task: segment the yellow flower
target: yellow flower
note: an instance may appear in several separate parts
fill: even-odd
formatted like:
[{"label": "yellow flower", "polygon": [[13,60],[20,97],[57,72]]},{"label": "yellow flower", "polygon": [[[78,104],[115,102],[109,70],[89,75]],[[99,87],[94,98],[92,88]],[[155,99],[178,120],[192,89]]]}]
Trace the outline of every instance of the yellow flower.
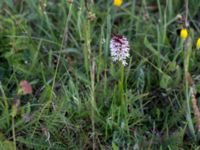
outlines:
[{"label": "yellow flower", "polygon": [[114,0],[113,4],[115,4],[113,5],[118,7],[122,5],[123,0]]},{"label": "yellow flower", "polygon": [[182,30],[181,28],[180,37],[185,40],[188,36],[188,32],[186,28],[183,28]]},{"label": "yellow flower", "polygon": [[196,48],[199,49],[200,47],[200,38],[198,38],[196,44]]}]

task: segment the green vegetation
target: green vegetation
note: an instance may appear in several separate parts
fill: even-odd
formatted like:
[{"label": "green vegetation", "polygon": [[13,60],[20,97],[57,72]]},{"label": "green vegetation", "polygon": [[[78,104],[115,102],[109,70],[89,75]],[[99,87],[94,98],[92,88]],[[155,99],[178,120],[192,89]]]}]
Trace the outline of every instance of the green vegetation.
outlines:
[{"label": "green vegetation", "polygon": [[[120,149],[141,150],[176,150],[180,149],[189,150],[199,150],[200,137],[197,126],[198,124],[192,96],[196,96],[198,101],[200,90],[200,52],[196,47],[196,41],[200,35],[200,26],[199,22],[200,16],[200,0],[194,0],[184,0],[124,0],[122,6],[114,7],[112,0],[74,0],[71,4],[70,0],[0,0],[0,150],[51,150],[82,149],[87,150],[91,149],[116,150]],[[128,38],[130,46],[130,57],[127,61],[128,65],[124,67],[118,62],[113,62],[110,53],[110,41],[113,35],[122,35]],[[177,31],[187,27],[189,21],[188,39],[182,39]],[[191,91],[195,89],[196,95]]]}]

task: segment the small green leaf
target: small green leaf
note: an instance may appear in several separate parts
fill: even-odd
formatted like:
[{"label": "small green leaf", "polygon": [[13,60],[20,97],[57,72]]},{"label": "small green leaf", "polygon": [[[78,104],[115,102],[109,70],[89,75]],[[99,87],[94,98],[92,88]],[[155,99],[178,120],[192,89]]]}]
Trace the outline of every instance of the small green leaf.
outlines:
[{"label": "small green leaf", "polygon": [[148,40],[146,36],[144,40],[144,45],[155,55],[165,61],[166,61],[166,58],[165,58],[161,55],[159,51],[156,50]]},{"label": "small green leaf", "polygon": [[172,79],[171,78],[171,77],[165,74],[163,74],[160,82],[160,87],[165,88],[163,89],[167,89],[169,85],[170,84]]},{"label": "small green leaf", "polygon": [[13,7],[13,0],[7,0],[5,1],[6,3],[9,7]]},{"label": "small green leaf", "polygon": [[177,65],[175,61],[171,62],[169,64],[168,70],[171,71],[175,71],[177,69]]},{"label": "small green leaf", "polygon": [[114,150],[118,150],[119,149],[117,145],[113,142],[112,145],[112,149]]}]

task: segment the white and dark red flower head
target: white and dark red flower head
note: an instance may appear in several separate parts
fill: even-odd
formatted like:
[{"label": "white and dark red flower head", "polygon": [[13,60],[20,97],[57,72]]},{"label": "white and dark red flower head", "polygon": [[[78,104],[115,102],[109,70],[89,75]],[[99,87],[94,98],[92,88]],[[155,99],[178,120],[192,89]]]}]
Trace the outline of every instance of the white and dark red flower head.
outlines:
[{"label": "white and dark red flower head", "polygon": [[114,35],[111,40],[110,42],[110,46],[111,56],[114,62],[116,61],[120,61],[125,67],[127,65],[127,61],[126,63],[127,58],[131,57],[130,56],[129,52],[130,48],[129,43],[126,37],[125,36],[115,35]]}]

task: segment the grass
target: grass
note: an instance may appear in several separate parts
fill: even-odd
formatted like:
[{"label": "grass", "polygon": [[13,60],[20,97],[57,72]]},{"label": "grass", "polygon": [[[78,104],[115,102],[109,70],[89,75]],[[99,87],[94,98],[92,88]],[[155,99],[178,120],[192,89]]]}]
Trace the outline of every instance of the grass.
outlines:
[{"label": "grass", "polygon": [[[113,6],[112,1],[94,0],[83,0],[71,2],[64,0],[0,0],[0,11],[0,149],[9,150],[50,149],[54,150],[77,149],[131,149],[138,150],[154,149],[165,150],[192,149],[199,150],[200,138],[192,102],[191,85],[187,78],[189,72],[195,85],[197,102],[200,94],[199,59],[200,53],[194,44],[200,35],[200,26],[198,22],[200,15],[199,11],[200,1],[196,0],[184,1],[162,0],[146,0],[138,1],[134,0],[124,1],[122,6],[118,7]],[[118,63],[113,62],[110,55],[110,40],[114,34],[127,36],[130,46],[130,58],[126,67]],[[190,22],[188,39],[182,41],[177,31],[185,26],[185,19]],[[21,80],[27,80],[34,91],[30,94],[23,94],[20,84]]]}]

